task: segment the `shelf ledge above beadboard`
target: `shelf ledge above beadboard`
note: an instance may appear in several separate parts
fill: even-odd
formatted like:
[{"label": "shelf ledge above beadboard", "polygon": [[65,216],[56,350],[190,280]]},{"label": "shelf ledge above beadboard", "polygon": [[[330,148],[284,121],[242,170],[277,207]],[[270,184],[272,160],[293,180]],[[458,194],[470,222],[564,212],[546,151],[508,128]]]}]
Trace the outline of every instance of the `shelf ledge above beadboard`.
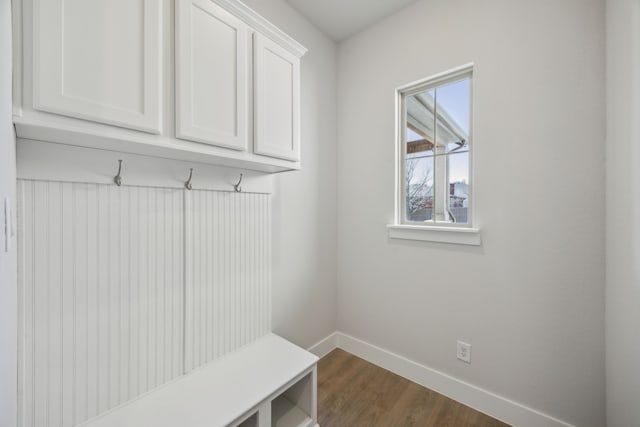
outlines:
[{"label": "shelf ledge above beadboard", "polygon": [[61,144],[169,159],[192,162],[271,173],[275,173],[300,169],[300,162],[294,162],[256,155],[245,151],[237,151],[189,141],[185,141],[158,135],[147,134],[127,129],[95,123],[76,121],[75,125],[69,123],[69,119],[39,112],[29,112],[19,116],[14,116],[14,123],[17,137],[21,139],[51,142]]}]

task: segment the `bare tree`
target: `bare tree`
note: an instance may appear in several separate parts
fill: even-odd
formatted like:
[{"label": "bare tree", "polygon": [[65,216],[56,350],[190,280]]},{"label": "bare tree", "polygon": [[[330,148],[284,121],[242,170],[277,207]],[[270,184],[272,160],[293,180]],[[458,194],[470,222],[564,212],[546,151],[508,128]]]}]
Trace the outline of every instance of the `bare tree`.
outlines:
[{"label": "bare tree", "polygon": [[406,185],[405,187],[407,192],[406,196],[407,214],[409,218],[418,211],[427,208],[427,202],[433,200],[433,187],[428,185],[428,181],[432,181],[432,170],[428,168],[424,168],[424,172],[418,177],[418,159],[407,159],[405,173]]}]

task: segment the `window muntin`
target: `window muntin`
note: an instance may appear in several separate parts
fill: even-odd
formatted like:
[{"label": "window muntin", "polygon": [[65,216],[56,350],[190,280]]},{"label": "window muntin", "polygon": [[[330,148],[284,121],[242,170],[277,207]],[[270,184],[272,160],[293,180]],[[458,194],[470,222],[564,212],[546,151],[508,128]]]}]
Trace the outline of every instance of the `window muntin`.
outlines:
[{"label": "window muntin", "polygon": [[419,82],[398,90],[400,106],[399,122],[400,156],[399,174],[398,223],[416,225],[437,225],[471,227],[471,96],[472,68],[468,67]]}]

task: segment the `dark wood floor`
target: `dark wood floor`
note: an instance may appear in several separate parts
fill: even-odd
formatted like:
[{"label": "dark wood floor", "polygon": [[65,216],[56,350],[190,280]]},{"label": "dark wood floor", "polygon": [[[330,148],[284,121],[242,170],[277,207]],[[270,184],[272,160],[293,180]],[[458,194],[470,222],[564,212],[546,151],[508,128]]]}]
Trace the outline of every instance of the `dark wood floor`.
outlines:
[{"label": "dark wood floor", "polygon": [[318,418],[321,427],[432,427],[507,427],[508,425],[381,368],[342,350],[336,349],[320,360],[318,371]]}]

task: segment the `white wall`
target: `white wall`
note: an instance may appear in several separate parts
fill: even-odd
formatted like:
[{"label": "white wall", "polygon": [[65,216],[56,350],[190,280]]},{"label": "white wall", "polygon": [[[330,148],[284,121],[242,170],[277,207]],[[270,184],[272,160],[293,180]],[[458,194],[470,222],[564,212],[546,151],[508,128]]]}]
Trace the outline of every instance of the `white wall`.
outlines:
[{"label": "white wall", "polygon": [[[604,132],[604,2],[599,0],[527,1],[421,0],[339,45],[338,124],[338,328],[343,332],[577,426],[604,426]],[[392,222],[394,191],[394,87],[473,61],[474,67],[476,220],[484,238],[481,248],[388,239],[385,225]],[[458,338],[474,345],[472,365],[457,362],[455,352]],[[631,220],[633,211],[619,211]]]},{"label": "white wall", "polygon": [[[17,351],[16,336],[17,330],[16,260],[15,237],[11,241],[11,251],[6,254],[4,250],[4,234],[0,226],[0,427],[6,427],[15,426],[16,406],[16,383]],[[0,225],[3,225],[3,210],[4,198],[8,196],[11,201],[15,201],[15,153],[14,136],[12,124],[11,79],[11,0],[0,0]]]},{"label": "white wall", "polygon": [[640,351],[640,266],[640,227],[637,223],[640,213],[640,102],[640,3],[636,0],[607,0],[607,123],[606,250],[607,283],[606,304],[606,328],[607,346],[606,361],[607,383],[607,426],[612,427],[640,426],[640,409],[637,402],[640,391],[640,370],[637,362]]},{"label": "white wall", "polygon": [[301,133],[302,171],[281,174],[276,177],[273,201],[273,325],[274,331],[302,346],[309,346],[335,331],[336,281],[336,140],[337,136],[336,119],[337,51],[335,43],[325,36],[282,0],[246,0],[246,4],[264,16],[309,49],[302,61]]}]

